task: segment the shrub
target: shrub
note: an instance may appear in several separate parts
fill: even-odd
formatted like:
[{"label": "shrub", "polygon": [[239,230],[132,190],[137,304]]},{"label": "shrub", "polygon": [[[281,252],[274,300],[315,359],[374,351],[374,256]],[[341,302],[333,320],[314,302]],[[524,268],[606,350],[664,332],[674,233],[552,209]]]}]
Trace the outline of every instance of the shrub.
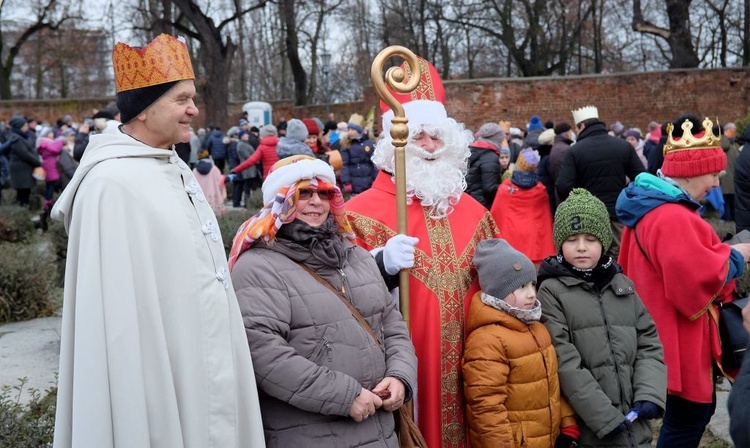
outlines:
[{"label": "shrub", "polygon": [[24,377],[19,385],[13,387],[4,385],[0,393],[0,440],[4,446],[23,448],[51,447],[53,442],[55,418],[57,387],[52,387],[43,392],[33,388],[29,389],[30,399],[26,404],[22,403],[20,399],[27,381]]},{"label": "shrub", "polygon": [[15,242],[19,242],[28,241],[35,232],[35,226],[32,220],[33,213],[23,207],[10,205],[8,206],[0,206],[0,241]]},{"label": "shrub", "polygon": [[248,218],[254,214],[251,210],[235,209],[229,209],[226,214],[217,217],[218,223],[222,237],[227,258],[231,249],[233,239],[241,224],[245,222]]},{"label": "shrub", "polygon": [[45,234],[52,246],[53,252],[55,256],[55,262],[57,266],[59,285],[62,286],[65,275],[65,268],[67,252],[68,236],[65,230],[63,222],[51,220],[47,233]]},{"label": "shrub", "polygon": [[50,251],[38,245],[32,245],[13,243],[0,243],[0,322],[29,320],[33,318],[51,315],[59,306],[56,287],[57,283],[57,269],[54,258]]}]

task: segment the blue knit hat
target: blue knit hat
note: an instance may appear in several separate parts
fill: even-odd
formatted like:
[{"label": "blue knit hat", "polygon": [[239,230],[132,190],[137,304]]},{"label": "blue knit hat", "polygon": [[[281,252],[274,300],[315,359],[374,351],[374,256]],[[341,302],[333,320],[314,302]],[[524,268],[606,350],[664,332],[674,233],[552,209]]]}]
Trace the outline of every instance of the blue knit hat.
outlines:
[{"label": "blue knit hat", "polygon": [[530,120],[528,124],[528,131],[530,132],[539,129],[543,129],[544,127],[543,123],[538,115],[533,115]]}]

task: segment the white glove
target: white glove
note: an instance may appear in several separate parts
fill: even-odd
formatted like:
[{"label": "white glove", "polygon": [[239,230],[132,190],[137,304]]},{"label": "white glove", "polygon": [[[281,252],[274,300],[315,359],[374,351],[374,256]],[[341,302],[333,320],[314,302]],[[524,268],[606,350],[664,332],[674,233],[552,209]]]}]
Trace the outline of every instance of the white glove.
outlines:
[{"label": "white glove", "polygon": [[410,268],[414,266],[414,261],[415,245],[419,242],[418,238],[409,236],[402,234],[397,234],[386,242],[383,252],[383,261],[386,272],[390,275],[396,275],[400,270]]}]

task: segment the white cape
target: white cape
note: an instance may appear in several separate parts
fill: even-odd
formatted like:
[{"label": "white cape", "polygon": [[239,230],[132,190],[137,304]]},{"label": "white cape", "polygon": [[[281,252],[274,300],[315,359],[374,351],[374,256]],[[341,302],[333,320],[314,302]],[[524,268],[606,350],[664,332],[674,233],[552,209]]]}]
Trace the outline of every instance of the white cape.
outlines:
[{"label": "white cape", "polygon": [[171,151],[149,147],[122,133],[93,135],[75,175],[53,208],[52,217],[64,222],[69,238],[65,286],[60,367],[54,447],[117,447],[264,447],[264,439],[253,367],[236,298],[229,277],[224,249],[217,221],[189,168]]}]

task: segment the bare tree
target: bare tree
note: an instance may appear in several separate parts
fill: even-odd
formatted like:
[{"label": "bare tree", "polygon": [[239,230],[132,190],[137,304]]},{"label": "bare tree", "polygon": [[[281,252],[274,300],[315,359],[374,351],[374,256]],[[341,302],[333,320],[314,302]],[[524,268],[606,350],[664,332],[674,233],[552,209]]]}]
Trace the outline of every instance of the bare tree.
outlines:
[{"label": "bare tree", "polygon": [[[11,76],[14,69],[16,59],[22,47],[33,36],[40,31],[45,29],[56,30],[67,21],[81,18],[80,12],[69,3],[56,0],[47,0],[37,11],[36,16],[30,26],[19,25],[16,35],[18,36],[12,46],[7,41],[7,34],[0,26],[0,54],[6,54],[0,65],[0,99],[12,99],[11,84]],[[0,20],[2,17],[3,9],[8,7],[9,3],[0,1]]]},{"label": "bare tree", "polygon": [[640,0],[633,0],[633,14],[632,29],[637,32],[650,34],[660,37],[666,41],[671,51],[670,68],[688,68],[697,67],[700,61],[693,45],[690,27],[689,13],[692,0],[665,0],[669,24],[669,28],[660,27],[645,19],[642,12]]}]

